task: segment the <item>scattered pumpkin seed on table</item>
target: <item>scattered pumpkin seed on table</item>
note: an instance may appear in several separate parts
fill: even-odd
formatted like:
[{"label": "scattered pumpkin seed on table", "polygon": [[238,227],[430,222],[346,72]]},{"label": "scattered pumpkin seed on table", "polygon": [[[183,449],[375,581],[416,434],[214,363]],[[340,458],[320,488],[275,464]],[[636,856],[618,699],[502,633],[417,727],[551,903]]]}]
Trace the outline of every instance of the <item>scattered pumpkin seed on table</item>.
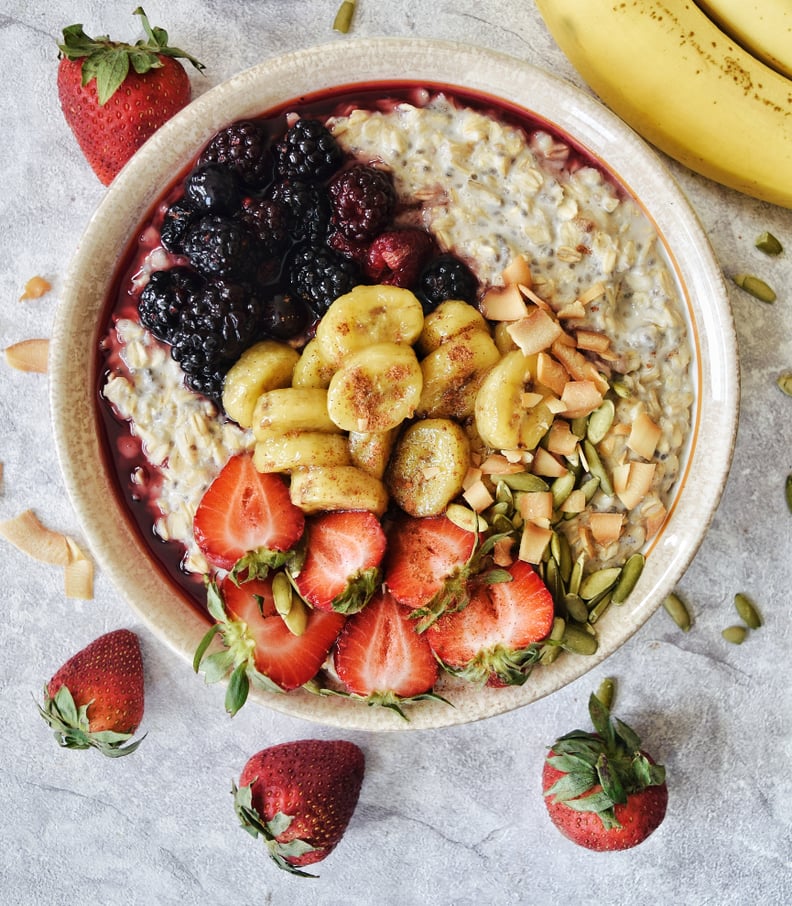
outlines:
[{"label": "scattered pumpkin seed on table", "polygon": [[723,630],[721,634],[726,641],[732,644],[739,645],[743,643],[747,635],[747,630],[744,626],[734,625]]},{"label": "scattered pumpkin seed on table", "polygon": [[768,231],[763,231],[757,238],[755,242],[755,247],[766,254],[774,256],[781,254],[783,247],[780,241],[773,234]]},{"label": "scattered pumpkin seed on table", "polygon": [[739,273],[734,276],[733,280],[736,285],[754,297],[763,302],[770,304],[776,301],[776,292],[765,281],[751,274]]},{"label": "scattered pumpkin seed on table", "polygon": [[762,623],[761,617],[756,607],[749,597],[743,593],[736,593],[734,600],[735,607],[740,617],[750,629],[757,629],[761,627]]},{"label": "scattered pumpkin seed on table", "polygon": [[682,631],[687,632],[691,628],[692,622],[690,614],[685,604],[677,594],[672,593],[667,596],[663,602],[663,607],[676,624]]}]

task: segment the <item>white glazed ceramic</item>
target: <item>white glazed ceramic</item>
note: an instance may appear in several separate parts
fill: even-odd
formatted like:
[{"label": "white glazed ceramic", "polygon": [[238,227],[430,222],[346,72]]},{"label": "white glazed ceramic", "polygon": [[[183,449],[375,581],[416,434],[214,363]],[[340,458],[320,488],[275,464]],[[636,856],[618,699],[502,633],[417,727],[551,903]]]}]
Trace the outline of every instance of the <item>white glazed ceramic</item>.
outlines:
[{"label": "white glazed ceramic", "polygon": [[409,707],[410,722],[402,721],[392,712],[333,696],[254,693],[258,700],[285,713],[333,725],[371,730],[435,728],[468,722],[517,708],[561,688],[612,654],[648,619],[684,573],[705,534],[723,490],[731,459],[738,412],[738,371],[735,336],[722,275],[696,217],[655,153],[605,107],[564,81],[517,60],[473,47],[419,40],[377,39],[341,41],[268,60],[204,94],[155,134],[114,181],[89,224],[76,251],[56,319],[51,350],[51,405],[55,436],[65,482],[96,559],[150,629],[179,655],[189,661],[208,624],[151,565],[150,554],[123,516],[100,454],[95,367],[100,316],[117,259],[162,190],[217,130],[234,120],[258,114],[299,96],[334,86],[406,79],[461,87],[505,100],[545,119],[601,160],[634,195],[656,225],[677,278],[690,322],[697,397],[690,448],[668,521],[653,542],[640,582],[626,605],[611,609],[598,624],[599,650],[593,657],[563,655],[550,667],[537,669],[522,688],[482,689],[467,684],[443,687],[454,707],[428,701]]}]

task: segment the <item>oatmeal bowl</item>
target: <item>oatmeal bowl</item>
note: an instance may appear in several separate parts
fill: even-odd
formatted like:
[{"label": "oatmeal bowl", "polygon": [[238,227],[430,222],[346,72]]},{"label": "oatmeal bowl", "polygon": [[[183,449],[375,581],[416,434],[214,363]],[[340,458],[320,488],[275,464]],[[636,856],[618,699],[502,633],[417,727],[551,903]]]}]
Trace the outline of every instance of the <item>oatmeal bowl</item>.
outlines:
[{"label": "oatmeal bowl", "polygon": [[95,556],[142,620],[207,682],[221,681],[218,706],[234,714],[249,699],[296,716],[338,726],[375,730],[433,728],[473,721],[520,707],[557,690],[616,652],[652,614],[689,565],[717,507],[730,465],[738,408],[737,348],[723,278],[693,211],[652,150],[596,101],[552,75],[494,52],[443,42],[377,39],[337,42],[268,60],[199,97],[152,138],[112,184],[81,239],[56,317],[51,356],[51,416],[65,482]]}]

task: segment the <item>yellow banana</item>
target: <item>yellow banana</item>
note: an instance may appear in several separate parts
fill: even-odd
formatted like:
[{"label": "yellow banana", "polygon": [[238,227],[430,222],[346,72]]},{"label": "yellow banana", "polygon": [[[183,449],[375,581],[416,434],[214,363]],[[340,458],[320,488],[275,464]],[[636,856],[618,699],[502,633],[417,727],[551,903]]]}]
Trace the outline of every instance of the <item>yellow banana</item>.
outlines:
[{"label": "yellow banana", "polygon": [[726,33],[754,56],[785,76],[792,78],[792,3],[788,0],[696,0],[698,6]]},{"label": "yellow banana", "polygon": [[688,167],[720,183],[757,198],[792,208],[792,83],[731,41],[691,0],[536,0],[536,4],[555,40],[584,79],[603,101],[647,140]]}]

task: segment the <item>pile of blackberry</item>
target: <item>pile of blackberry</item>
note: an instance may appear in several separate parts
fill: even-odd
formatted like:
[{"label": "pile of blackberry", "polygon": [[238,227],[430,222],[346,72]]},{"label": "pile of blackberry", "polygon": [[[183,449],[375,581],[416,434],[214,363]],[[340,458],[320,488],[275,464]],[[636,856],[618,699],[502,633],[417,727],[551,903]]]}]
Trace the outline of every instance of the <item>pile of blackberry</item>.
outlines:
[{"label": "pile of blackberry", "polygon": [[213,136],[182,183],[183,193],[164,210],[160,227],[161,246],[171,255],[171,268],[154,273],[138,299],[140,322],[158,339],[170,345],[172,356],[184,372],[186,385],[221,405],[223,380],[229,368],[247,347],[269,336],[301,346],[334,299],[361,283],[387,282],[415,290],[427,312],[449,297],[474,302],[479,284],[466,266],[451,254],[439,255],[431,237],[422,230],[394,226],[399,204],[391,175],[385,170],[347,158],[329,130],[319,119],[299,118],[284,129],[283,121],[246,120],[233,123]]}]

